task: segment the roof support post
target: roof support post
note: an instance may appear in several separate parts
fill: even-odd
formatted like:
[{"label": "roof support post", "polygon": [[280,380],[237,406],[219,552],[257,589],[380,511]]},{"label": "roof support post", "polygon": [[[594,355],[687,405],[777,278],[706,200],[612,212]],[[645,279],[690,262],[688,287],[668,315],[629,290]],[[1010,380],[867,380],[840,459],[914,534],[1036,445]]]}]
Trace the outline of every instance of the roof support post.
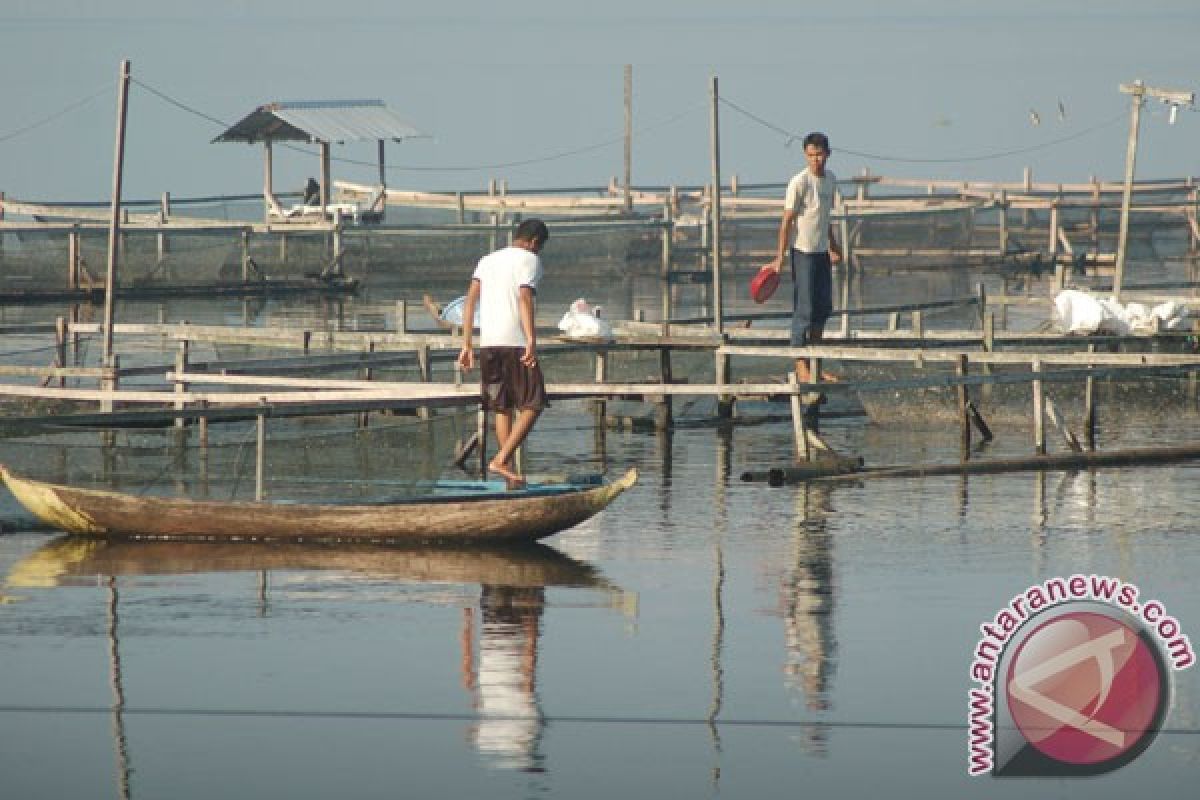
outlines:
[{"label": "roof support post", "polygon": [[323,219],[327,218],[328,207],[330,202],[330,146],[328,141],[319,141],[320,155],[320,201]]},{"label": "roof support post", "polygon": [[273,151],[271,139],[264,139],[264,199],[265,203],[264,212],[265,216],[264,221],[269,223],[271,210],[282,216],[282,211],[273,191]]},{"label": "roof support post", "polygon": [[[379,191],[377,201],[379,207],[378,209],[381,215],[385,214],[387,202],[386,197],[387,188],[386,173],[385,150],[385,139],[378,139],[378,159]],[[375,211],[375,208],[371,208],[370,211]]]}]

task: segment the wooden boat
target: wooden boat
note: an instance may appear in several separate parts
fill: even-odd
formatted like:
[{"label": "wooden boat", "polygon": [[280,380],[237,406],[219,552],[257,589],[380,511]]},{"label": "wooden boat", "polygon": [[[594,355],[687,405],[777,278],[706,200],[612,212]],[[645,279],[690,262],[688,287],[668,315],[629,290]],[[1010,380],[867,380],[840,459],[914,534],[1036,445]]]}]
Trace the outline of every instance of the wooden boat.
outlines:
[{"label": "wooden boat", "polygon": [[576,481],[560,483],[532,484],[518,491],[495,491],[495,485],[487,482],[457,483],[452,492],[392,502],[346,503],[227,502],[170,497],[132,495],[110,491],[69,487],[22,478],[0,465],[0,476],[20,503],[41,521],[69,533],[98,537],[171,540],[349,542],[388,544],[410,542],[463,543],[533,541],[581,523],[607,507],[617,496],[637,482],[636,468],[612,483]]},{"label": "wooden boat", "polygon": [[109,540],[70,535],[58,537],[14,564],[4,584],[9,588],[45,588],[63,586],[95,586],[97,576],[160,576],[208,573],[333,571],[396,583],[482,585],[516,588],[561,587],[616,590],[596,568],[540,543],[526,543],[460,548],[421,544],[384,547],[369,545],[330,545],[288,542],[280,543]]}]

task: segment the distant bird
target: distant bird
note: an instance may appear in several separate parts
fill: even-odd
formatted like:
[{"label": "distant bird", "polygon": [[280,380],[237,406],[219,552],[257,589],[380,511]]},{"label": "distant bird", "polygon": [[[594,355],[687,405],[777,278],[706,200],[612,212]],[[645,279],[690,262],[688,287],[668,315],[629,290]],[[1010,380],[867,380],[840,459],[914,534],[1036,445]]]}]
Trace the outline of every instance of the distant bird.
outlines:
[{"label": "distant bird", "polygon": [[1040,116],[1036,110],[1030,109],[1030,121],[1033,126],[1037,126],[1040,125]]},{"label": "distant bird", "polygon": [[1064,105],[1060,98],[1058,102],[1058,117],[1060,121],[1065,121],[1066,117],[1066,113]]}]

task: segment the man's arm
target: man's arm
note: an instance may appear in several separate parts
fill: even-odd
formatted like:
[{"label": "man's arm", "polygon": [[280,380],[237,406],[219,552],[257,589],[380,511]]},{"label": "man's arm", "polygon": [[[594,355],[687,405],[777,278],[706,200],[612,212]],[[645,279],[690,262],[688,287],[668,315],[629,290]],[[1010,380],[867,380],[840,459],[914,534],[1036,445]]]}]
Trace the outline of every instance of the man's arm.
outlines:
[{"label": "man's arm", "polygon": [[472,346],[472,339],[474,328],[475,311],[480,294],[481,285],[478,279],[472,279],[469,285],[463,316],[463,344],[458,359],[458,364],[465,370],[471,370],[474,365],[474,358]]},{"label": "man's arm", "polygon": [[836,264],[842,260],[842,250],[836,238],[834,224],[830,222],[829,229],[829,251],[831,263]]},{"label": "man's arm", "polygon": [[784,210],[782,217],[779,230],[776,253],[776,257],[766,265],[778,272],[782,269],[785,256],[791,246],[793,231],[798,212],[794,210]]},{"label": "man's arm", "polygon": [[534,322],[535,316],[535,292],[530,286],[520,286],[518,294],[518,308],[521,326],[526,339],[525,351],[521,358],[521,362],[527,367],[533,367],[536,363],[536,331]]}]

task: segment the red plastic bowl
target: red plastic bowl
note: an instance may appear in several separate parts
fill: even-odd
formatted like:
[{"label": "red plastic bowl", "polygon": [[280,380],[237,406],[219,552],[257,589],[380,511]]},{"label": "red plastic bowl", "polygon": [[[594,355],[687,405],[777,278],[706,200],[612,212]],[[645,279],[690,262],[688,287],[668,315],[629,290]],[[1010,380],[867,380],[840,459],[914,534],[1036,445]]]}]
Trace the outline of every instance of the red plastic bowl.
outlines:
[{"label": "red plastic bowl", "polygon": [[780,280],[780,273],[764,265],[750,282],[750,295],[756,303],[764,303],[771,297],[778,287]]}]

